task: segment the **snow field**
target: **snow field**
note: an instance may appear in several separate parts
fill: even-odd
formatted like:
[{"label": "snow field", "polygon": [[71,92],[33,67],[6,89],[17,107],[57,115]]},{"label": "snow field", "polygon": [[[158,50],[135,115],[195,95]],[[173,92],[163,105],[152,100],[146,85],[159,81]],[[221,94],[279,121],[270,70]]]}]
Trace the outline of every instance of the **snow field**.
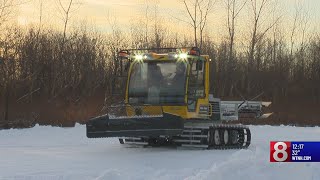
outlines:
[{"label": "snow field", "polygon": [[267,126],[250,126],[252,133],[252,143],[248,150],[206,150],[177,148],[147,148],[124,146],[119,144],[118,139],[114,138],[88,139],[85,135],[85,126],[77,124],[75,128],[42,127],[38,126],[28,129],[0,130],[0,180],[109,180],[132,179],[136,180],[163,179],[212,180],[233,180],[237,179],[254,180],[320,180],[320,163],[269,163],[269,147],[270,141],[320,141],[320,127],[308,128],[280,126],[279,127]]}]

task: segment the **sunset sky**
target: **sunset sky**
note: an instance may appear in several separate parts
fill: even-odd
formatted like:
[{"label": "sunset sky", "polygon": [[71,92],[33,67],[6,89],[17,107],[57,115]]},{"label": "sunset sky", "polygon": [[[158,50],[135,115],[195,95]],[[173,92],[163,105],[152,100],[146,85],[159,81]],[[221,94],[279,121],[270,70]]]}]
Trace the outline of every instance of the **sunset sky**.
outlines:
[{"label": "sunset sky", "polygon": [[[108,23],[108,17],[116,17],[119,26],[124,27],[129,27],[131,22],[141,16],[144,9],[145,9],[144,0],[73,0],[81,4],[74,5],[71,20],[71,24],[77,24],[85,22],[93,26],[101,32],[110,30]],[[279,3],[280,12],[284,14],[287,18],[283,21],[288,21],[293,15],[295,6],[297,1],[302,5],[304,10],[309,12],[311,26],[320,29],[320,1],[318,0],[280,0]],[[19,7],[18,16],[15,17],[19,25],[28,25],[32,24],[36,26],[39,21],[40,9],[40,0],[32,0],[25,3]],[[177,18],[185,18],[184,7],[181,0],[158,0],[159,10],[159,16],[164,19],[170,21],[177,22]],[[59,5],[58,0],[42,0],[43,4],[43,21],[47,24],[58,26],[62,26],[61,15],[59,12]],[[225,10],[223,4],[223,0],[218,0],[214,7],[209,19],[208,27],[218,27],[225,26]],[[245,9],[242,13],[243,17],[247,17],[249,14],[249,10]],[[66,6],[69,0],[62,0]],[[181,21],[179,25],[184,25]]]}]

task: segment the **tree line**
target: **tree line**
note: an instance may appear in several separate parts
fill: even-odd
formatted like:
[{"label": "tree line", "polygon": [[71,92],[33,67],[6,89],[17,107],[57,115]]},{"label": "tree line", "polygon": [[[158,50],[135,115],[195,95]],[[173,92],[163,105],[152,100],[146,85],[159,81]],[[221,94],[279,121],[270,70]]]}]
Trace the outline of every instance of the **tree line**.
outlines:
[{"label": "tree line", "polygon": [[[289,42],[279,27],[279,18],[275,17],[265,27],[259,24],[265,22],[261,18],[269,0],[261,0],[258,4],[253,0],[247,1],[225,0],[228,13],[227,27],[228,35],[223,40],[218,41],[210,36],[210,29],[206,27],[208,14],[214,2],[210,1],[196,1],[191,5],[183,1],[190,19],[191,35],[176,31],[167,27],[162,18],[155,16],[142,17],[139,22],[131,24],[130,30],[121,29],[117,21],[109,17],[108,25],[112,30],[108,33],[98,33],[85,26],[75,27],[71,30],[67,30],[68,12],[65,8],[66,17],[63,31],[46,28],[32,27],[26,28],[14,25],[3,27],[0,44],[0,126],[30,126],[35,123],[57,125],[71,125],[76,122],[84,122],[91,117],[102,113],[103,107],[108,105],[115,99],[111,94],[111,81],[114,73],[117,54],[118,49],[133,48],[186,47],[197,45],[201,48],[201,53],[210,55],[211,61],[210,71],[211,91],[215,96],[225,99],[244,99],[249,100],[255,97],[259,100],[272,101],[275,114],[272,122],[276,123],[312,125],[320,124],[318,108],[320,104],[320,36],[316,32],[307,37],[303,30],[304,24],[299,21],[302,32],[298,32],[299,10],[297,10]],[[250,32],[250,37],[247,42],[235,41],[238,36],[236,23],[240,12],[249,4],[252,9],[254,23]],[[156,4],[152,10],[146,9],[146,14],[156,14],[159,10]],[[297,33],[303,36],[303,41],[298,43],[294,38]]]}]

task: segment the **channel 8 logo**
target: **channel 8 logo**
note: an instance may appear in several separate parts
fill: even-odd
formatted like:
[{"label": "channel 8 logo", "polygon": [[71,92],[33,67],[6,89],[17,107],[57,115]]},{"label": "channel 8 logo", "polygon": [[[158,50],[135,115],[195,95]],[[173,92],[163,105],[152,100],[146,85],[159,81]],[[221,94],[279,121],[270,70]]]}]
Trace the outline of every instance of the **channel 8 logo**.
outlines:
[{"label": "channel 8 logo", "polygon": [[270,144],[270,162],[290,162],[291,160],[291,142],[283,142],[271,141]]}]

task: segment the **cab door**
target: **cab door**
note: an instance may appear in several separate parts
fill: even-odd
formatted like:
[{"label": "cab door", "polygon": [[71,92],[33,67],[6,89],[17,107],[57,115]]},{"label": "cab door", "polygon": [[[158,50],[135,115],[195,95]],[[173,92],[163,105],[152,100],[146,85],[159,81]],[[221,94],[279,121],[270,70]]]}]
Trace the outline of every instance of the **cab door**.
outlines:
[{"label": "cab door", "polygon": [[111,78],[111,93],[114,98],[115,96],[117,100],[124,101],[125,99],[126,88],[129,71],[131,63],[131,61],[128,57],[128,52],[124,51],[120,51],[114,63],[113,74]]},{"label": "cab door", "polygon": [[204,62],[205,62],[203,58],[199,58],[199,59],[190,60],[189,62],[190,68],[188,80],[188,89],[187,93],[188,97],[187,99],[188,107],[188,111],[191,112],[196,112],[198,104],[200,99],[204,99],[206,95],[205,92],[205,69]]}]

